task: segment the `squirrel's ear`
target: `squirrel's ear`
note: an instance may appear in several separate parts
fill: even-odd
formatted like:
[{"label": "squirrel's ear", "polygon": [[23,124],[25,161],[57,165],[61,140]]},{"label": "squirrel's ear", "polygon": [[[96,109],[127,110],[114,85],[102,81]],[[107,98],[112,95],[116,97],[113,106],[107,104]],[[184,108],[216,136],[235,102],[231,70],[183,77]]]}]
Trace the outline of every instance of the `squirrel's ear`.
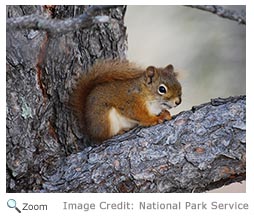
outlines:
[{"label": "squirrel's ear", "polygon": [[165,71],[169,73],[174,73],[174,69],[173,65],[170,64],[168,65],[164,68],[164,72]]},{"label": "squirrel's ear", "polygon": [[148,66],[145,72],[145,79],[147,84],[151,84],[156,78],[157,75],[158,77],[157,73],[157,69],[154,67],[153,66],[149,66],[149,68]]},{"label": "squirrel's ear", "polygon": [[168,74],[170,74],[176,77],[177,78],[178,77],[178,73],[176,72],[174,72],[174,68],[173,65],[170,64],[168,65],[163,69],[165,73],[166,72]]}]

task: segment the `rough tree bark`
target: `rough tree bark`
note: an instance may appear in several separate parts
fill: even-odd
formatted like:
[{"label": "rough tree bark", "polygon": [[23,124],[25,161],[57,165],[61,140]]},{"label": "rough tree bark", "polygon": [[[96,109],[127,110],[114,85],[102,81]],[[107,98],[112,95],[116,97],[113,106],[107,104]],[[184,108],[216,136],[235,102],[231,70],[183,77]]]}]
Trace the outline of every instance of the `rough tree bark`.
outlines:
[{"label": "rough tree bark", "polygon": [[[93,25],[88,29],[81,29],[63,34],[52,34],[48,32],[26,29],[19,31],[7,27],[7,58],[7,71],[6,75],[7,91],[7,116],[6,120],[7,130],[7,192],[34,191],[42,189],[43,179],[42,169],[48,168],[60,157],[81,150],[85,147],[85,143],[68,106],[69,96],[77,78],[86,71],[89,65],[93,64],[95,60],[102,59],[125,58],[127,44],[126,29],[123,22],[126,7],[121,6],[116,8],[99,11],[95,14],[104,14],[114,19],[114,23],[101,23]],[[7,18],[36,14],[53,20],[66,19],[78,16],[86,12],[89,7],[84,6],[7,6]]]},{"label": "rough tree bark", "polygon": [[89,147],[81,152],[59,160],[51,172],[44,172],[46,182],[43,184],[43,191],[50,192],[201,192],[217,188],[230,183],[244,180],[246,169],[245,165],[246,161],[245,120],[245,96],[239,96],[226,99],[215,99],[208,103],[179,114],[171,121],[155,126],[148,128],[138,128],[124,135],[118,136],[110,140],[95,148]]},{"label": "rough tree bark", "polygon": [[[126,29],[123,22],[126,7],[120,6],[116,8],[99,11],[98,14],[107,14],[115,22],[92,24],[89,29],[79,29],[62,35],[58,33],[46,32],[30,29],[26,29],[19,31],[7,28],[7,114],[6,122],[7,128],[7,192],[189,192],[193,191],[198,192],[216,188],[228,183],[245,179],[245,97],[239,97],[213,100],[210,104],[206,104],[192,110],[177,115],[172,121],[149,128],[137,129],[108,141],[97,147],[85,146],[86,142],[79,130],[68,106],[69,96],[76,79],[82,73],[97,59],[104,58],[125,58],[126,46]],[[63,19],[75,17],[86,12],[87,6],[7,6],[7,18],[34,14],[38,14],[52,19]]]}]

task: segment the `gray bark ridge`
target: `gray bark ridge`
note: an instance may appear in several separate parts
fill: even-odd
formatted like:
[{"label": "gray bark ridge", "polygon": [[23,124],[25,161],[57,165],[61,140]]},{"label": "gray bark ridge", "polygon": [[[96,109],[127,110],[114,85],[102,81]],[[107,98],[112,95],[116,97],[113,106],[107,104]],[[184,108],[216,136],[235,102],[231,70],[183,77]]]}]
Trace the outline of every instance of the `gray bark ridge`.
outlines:
[{"label": "gray bark ridge", "polygon": [[246,111],[246,96],[238,96],[224,99],[220,98],[214,99],[210,102],[180,113],[171,120],[161,124],[147,128],[137,128],[131,131],[107,141],[100,145],[95,147],[88,147],[83,151],[62,159],[55,163],[54,171],[49,175],[45,172],[45,181],[43,188],[45,192],[201,192],[223,186],[237,181],[241,181],[245,179],[246,171]]}]

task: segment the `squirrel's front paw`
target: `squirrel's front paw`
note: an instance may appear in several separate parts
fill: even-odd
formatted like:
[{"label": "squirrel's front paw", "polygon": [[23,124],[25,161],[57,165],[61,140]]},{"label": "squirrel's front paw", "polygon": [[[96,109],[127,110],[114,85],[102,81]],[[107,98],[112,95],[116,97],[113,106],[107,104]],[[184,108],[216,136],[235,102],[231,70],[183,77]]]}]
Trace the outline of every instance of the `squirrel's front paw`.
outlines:
[{"label": "squirrel's front paw", "polygon": [[166,110],[163,110],[160,114],[159,116],[158,123],[162,123],[166,120],[171,120],[172,118],[170,112]]}]

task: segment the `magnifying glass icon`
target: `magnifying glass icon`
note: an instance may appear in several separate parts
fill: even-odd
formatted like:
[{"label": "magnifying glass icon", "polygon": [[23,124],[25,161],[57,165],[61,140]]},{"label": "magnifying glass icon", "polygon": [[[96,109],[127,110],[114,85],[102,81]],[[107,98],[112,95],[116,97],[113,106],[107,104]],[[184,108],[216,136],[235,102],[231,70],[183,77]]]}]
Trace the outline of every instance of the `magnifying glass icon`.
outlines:
[{"label": "magnifying glass icon", "polygon": [[10,208],[15,208],[20,214],[21,212],[16,206],[16,201],[13,199],[9,199],[7,202],[7,206]]}]

